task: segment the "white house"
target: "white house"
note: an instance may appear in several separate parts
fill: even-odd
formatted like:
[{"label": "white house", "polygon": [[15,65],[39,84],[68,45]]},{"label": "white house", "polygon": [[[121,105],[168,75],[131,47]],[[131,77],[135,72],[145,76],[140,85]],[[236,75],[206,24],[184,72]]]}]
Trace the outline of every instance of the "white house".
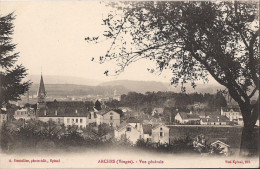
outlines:
[{"label": "white house", "polygon": [[229,107],[226,108],[222,107],[221,108],[221,115],[224,116],[229,117],[227,118],[231,121],[236,120],[238,119],[243,117],[242,116],[241,112],[239,108]]},{"label": "white house", "polygon": [[204,118],[201,118],[200,121],[200,125],[228,125],[226,124],[230,121],[229,120],[226,116],[214,115],[210,115]]},{"label": "white house", "polygon": [[165,144],[169,144],[169,128],[167,127],[163,124],[154,124],[156,125],[150,124],[142,124],[136,119],[132,117],[126,121],[121,124],[116,130],[115,128],[115,137],[118,141],[119,140],[123,138],[127,138],[132,144],[135,144],[137,140],[142,139],[144,139],[144,141],[152,143]]},{"label": "white house", "polygon": [[78,127],[79,128],[85,128],[88,124],[88,117],[84,116],[65,116],[64,119],[64,125],[67,126],[71,126],[73,125]]},{"label": "white house", "polygon": [[97,124],[102,124],[104,123],[114,127],[116,127],[120,125],[120,114],[117,112],[113,110],[111,110],[109,111],[97,112]]},{"label": "white house", "polygon": [[152,132],[152,137],[151,141],[154,143],[165,144],[169,144],[169,128],[167,127],[163,124],[158,124],[154,126],[153,125]]},{"label": "white house", "polygon": [[217,141],[212,141],[210,145],[211,146],[217,149],[221,150],[220,153],[226,155],[228,155],[230,148],[230,146],[223,142],[219,140],[215,140]]},{"label": "white house", "polygon": [[22,119],[26,120],[35,119],[36,117],[35,110],[32,108],[27,107],[25,108],[19,109],[15,111],[14,116],[15,119],[17,120]]},{"label": "white house", "polygon": [[116,127],[114,134],[115,134],[115,139],[119,140],[123,138],[125,138],[129,140],[132,144],[134,144],[136,143],[138,139],[142,139],[143,137],[143,130],[142,126],[138,120],[133,117],[130,117],[129,119],[122,123],[120,125],[117,129]]},{"label": "white house", "polygon": [[175,120],[180,123],[182,124],[189,123],[195,123],[193,124],[199,123],[200,119],[198,115],[194,114],[191,113],[193,112],[187,113],[183,112],[179,112],[175,117]]}]

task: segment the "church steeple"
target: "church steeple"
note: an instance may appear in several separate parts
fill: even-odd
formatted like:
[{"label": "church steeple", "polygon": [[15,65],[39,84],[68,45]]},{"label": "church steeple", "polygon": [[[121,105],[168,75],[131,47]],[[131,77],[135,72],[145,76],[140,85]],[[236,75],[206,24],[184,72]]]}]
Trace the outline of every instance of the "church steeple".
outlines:
[{"label": "church steeple", "polygon": [[41,77],[40,84],[38,94],[38,103],[39,107],[45,106],[45,102],[46,94],[43,78],[41,73]]}]

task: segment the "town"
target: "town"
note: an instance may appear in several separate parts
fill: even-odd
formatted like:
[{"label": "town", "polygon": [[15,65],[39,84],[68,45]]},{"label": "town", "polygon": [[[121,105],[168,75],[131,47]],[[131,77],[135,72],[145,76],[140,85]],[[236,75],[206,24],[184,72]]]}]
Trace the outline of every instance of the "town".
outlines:
[{"label": "town", "polygon": [[[8,126],[7,128],[15,130],[20,130],[33,122],[40,122],[50,127],[50,124],[63,127],[64,132],[59,133],[59,137],[67,134],[73,127],[77,133],[84,138],[97,137],[103,142],[110,140],[127,142],[131,145],[148,145],[153,148],[164,147],[170,147],[171,143],[176,142],[176,135],[182,130],[194,130],[194,127],[201,128],[210,128],[212,131],[220,129],[231,129],[240,130],[243,125],[242,115],[238,106],[231,103],[227,103],[226,107],[218,107],[220,111],[208,111],[200,108],[206,106],[199,102],[195,102],[182,110],[175,107],[167,110],[167,107],[155,107],[149,110],[139,111],[129,106],[120,106],[121,97],[117,95],[115,90],[113,97],[106,101],[99,99],[94,102],[88,101],[56,101],[46,101],[47,93],[44,83],[43,77],[41,74],[39,89],[37,95],[38,100],[36,104],[29,104],[29,96],[28,103],[22,106],[15,106],[15,108],[8,109],[7,106],[1,109],[0,120],[1,126]],[[229,145],[232,141],[230,138],[231,134],[226,138],[223,133],[219,138],[214,135],[208,135],[208,131],[204,133],[196,133],[185,135],[189,142],[191,143],[190,148],[201,153],[213,153],[217,152],[222,155],[230,155],[233,147]],[[259,126],[259,119],[256,124]],[[11,110],[14,113],[7,112]]]}]

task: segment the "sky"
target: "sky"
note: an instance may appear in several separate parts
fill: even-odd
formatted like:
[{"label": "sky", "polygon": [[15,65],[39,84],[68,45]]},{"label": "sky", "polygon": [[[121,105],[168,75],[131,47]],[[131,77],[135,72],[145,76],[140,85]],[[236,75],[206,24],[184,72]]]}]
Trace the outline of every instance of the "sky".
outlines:
[{"label": "sky", "polygon": [[4,15],[14,11],[16,16],[14,23],[15,27],[13,37],[13,42],[17,44],[16,51],[20,52],[20,57],[17,63],[22,63],[28,70],[29,75],[33,75],[43,73],[43,75],[73,76],[77,77],[100,80],[106,81],[111,80],[120,80],[124,79],[133,80],[158,81],[169,82],[172,74],[167,70],[160,75],[156,74],[152,74],[147,71],[147,68],[155,68],[155,63],[147,60],[142,60],[131,65],[122,73],[118,76],[105,76],[104,71],[108,69],[112,71],[116,63],[109,63],[101,64],[91,61],[91,57],[97,57],[104,54],[109,47],[109,44],[105,42],[100,44],[89,44],[83,39],[88,36],[94,36],[103,32],[102,19],[110,11],[97,1],[15,1],[0,2],[0,14]]}]

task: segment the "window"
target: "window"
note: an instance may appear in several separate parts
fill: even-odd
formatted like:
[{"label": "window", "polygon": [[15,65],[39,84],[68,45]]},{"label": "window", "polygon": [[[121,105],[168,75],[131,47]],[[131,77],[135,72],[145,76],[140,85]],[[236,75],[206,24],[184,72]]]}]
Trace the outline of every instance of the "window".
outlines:
[{"label": "window", "polygon": [[147,138],[147,142],[150,142],[151,140],[151,138]]},{"label": "window", "polygon": [[68,123],[70,123],[70,119],[68,117],[67,122]]},{"label": "window", "polygon": [[221,126],[221,123],[220,124]]},{"label": "window", "polygon": [[131,127],[127,127],[127,131],[130,132],[131,132]]},{"label": "window", "polygon": [[82,129],[82,125],[80,125],[80,129]]},{"label": "window", "polygon": [[95,112],[94,114],[94,118],[97,118],[97,116]]},{"label": "window", "polygon": [[113,123],[110,123],[110,126],[113,126]]},{"label": "window", "polygon": [[74,123],[74,117],[72,120],[72,123]]},{"label": "window", "polygon": [[78,123],[78,119],[76,119],[76,123]]},{"label": "window", "polygon": [[163,137],[163,132],[160,132],[160,137]]},{"label": "window", "polygon": [[110,114],[111,115],[113,115],[112,111]]},{"label": "window", "polygon": [[110,120],[113,120],[113,116],[110,116]]},{"label": "window", "polygon": [[80,123],[84,122],[82,121],[84,120],[80,119]]},{"label": "window", "polygon": [[159,129],[162,130],[162,127]]}]

